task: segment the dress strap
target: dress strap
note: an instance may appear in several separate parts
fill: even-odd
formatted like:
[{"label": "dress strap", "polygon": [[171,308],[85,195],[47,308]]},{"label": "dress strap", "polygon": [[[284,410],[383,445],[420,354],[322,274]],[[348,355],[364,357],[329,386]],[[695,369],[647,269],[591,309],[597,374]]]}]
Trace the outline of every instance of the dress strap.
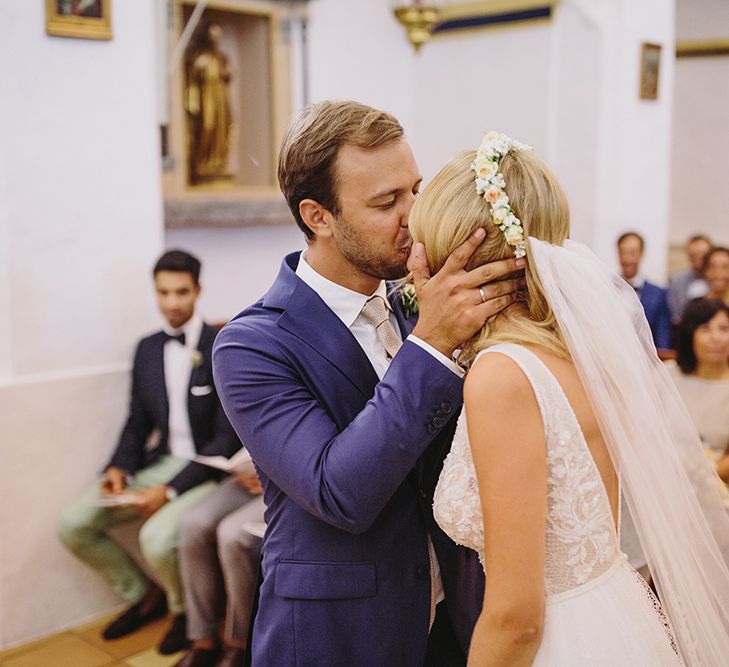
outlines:
[{"label": "dress strap", "polygon": [[479,352],[474,360],[472,367],[484,354],[499,353],[509,357],[518,365],[528,380],[536,396],[545,425],[549,422],[547,409],[550,399],[554,400],[559,396],[563,401],[567,401],[560,385],[550,370],[532,351],[521,345],[510,343],[499,343]]},{"label": "dress strap", "polygon": [[536,354],[524,346],[512,343],[499,343],[479,352],[474,363],[484,354],[499,353],[509,357],[519,366],[529,382],[537,400],[545,429],[548,433],[560,420],[560,415],[565,415],[570,429],[582,433],[579,423],[570,403],[561,385],[552,372]]}]

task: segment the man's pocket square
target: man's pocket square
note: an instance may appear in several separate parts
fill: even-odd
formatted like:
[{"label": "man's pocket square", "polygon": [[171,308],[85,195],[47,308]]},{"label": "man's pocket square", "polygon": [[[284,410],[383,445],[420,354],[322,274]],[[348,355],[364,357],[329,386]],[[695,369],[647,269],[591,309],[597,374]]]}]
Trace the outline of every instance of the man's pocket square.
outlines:
[{"label": "man's pocket square", "polygon": [[145,451],[149,452],[153,450],[159,446],[161,439],[161,432],[159,428],[154,428],[150,433],[145,442],[144,447]]},{"label": "man's pocket square", "polygon": [[201,386],[191,386],[190,393],[194,396],[204,396],[210,394],[213,390],[212,385],[205,385]]}]

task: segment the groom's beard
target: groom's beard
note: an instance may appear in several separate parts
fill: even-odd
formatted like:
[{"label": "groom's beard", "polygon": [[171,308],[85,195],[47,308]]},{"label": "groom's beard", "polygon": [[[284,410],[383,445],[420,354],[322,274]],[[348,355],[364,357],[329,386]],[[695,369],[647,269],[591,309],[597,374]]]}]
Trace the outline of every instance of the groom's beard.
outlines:
[{"label": "groom's beard", "polygon": [[407,262],[410,252],[411,242],[408,234],[400,247],[392,247],[388,256],[384,256],[381,249],[373,247],[369,239],[360,235],[342,218],[338,217],[334,240],[340,252],[347,260],[351,264],[364,274],[380,280],[399,280],[407,275]]}]

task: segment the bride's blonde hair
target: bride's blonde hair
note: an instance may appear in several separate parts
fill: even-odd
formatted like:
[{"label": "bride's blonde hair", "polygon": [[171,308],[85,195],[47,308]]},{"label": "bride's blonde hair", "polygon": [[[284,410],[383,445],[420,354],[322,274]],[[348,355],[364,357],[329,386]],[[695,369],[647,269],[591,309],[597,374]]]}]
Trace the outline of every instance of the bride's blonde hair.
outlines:
[{"label": "bride's blonde hair", "polygon": [[[497,260],[514,256],[514,249],[507,244],[501,231],[492,220],[489,203],[476,193],[475,176],[471,166],[477,151],[461,151],[449,161],[419,196],[410,214],[409,227],[414,241],[424,243],[431,274],[440,270],[451,252],[465,241],[476,228],[484,227],[486,238],[470,259],[466,270]],[[515,215],[521,220],[526,238],[531,236],[560,246],[569,235],[569,208],[565,194],[556,179],[543,162],[530,151],[510,152],[501,158],[498,168],[505,180],[505,191]],[[525,270],[526,289],[519,290],[514,304],[487,320],[483,328],[462,345],[458,363],[467,370],[478,352],[499,342],[509,342],[538,345],[562,357],[567,357],[566,347],[554,315],[545,297],[541,282],[534,268],[529,263]],[[527,242],[527,261],[530,254]]]}]

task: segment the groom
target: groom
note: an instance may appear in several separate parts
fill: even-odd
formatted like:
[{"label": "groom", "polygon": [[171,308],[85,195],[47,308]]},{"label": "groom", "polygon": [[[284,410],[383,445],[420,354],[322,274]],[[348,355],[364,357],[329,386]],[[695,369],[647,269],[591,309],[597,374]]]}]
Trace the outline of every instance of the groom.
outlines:
[{"label": "groom", "polygon": [[[265,492],[267,531],[264,546],[259,607],[252,634],[253,667],[280,666],[464,665],[470,636],[483,602],[483,575],[475,553],[454,545],[432,519],[432,495],[462,402],[462,379],[452,360],[453,349],[480,328],[486,319],[512,301],[515,281],[488,282],[517,270],[516,260],[505,260],[467,272],[463,269],[483,234],[470,237],[431,279],[422,246],[411,249],[407,220],[422,178],[398,121],[389,114],[352,102],[326,102],[308,107],[290,126],[279,157],[279,183],[307,243],[305,252],[288,255],[267,295],[232,320],[218,336],[213,354],[216,380],[225,411],[257,465]],[[409,257],[419,297],[419,320],[407,316],[400,291],[389,294],[385,281],[403,277]]]}]

